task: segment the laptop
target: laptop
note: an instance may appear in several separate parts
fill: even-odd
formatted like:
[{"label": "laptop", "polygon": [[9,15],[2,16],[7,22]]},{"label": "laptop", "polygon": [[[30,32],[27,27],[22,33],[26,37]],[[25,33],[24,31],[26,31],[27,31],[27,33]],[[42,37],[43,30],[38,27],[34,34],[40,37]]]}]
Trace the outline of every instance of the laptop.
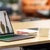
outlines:
[{"label": "laptop", "polygon": [[11,24],[10,20],[6,12],[7,11],[0,11],[0,41],[6,41],[7,42],[20,40],[32,38],[36,37],[35,36],[23,35],[19,35],[14,33],[13,28]]}]

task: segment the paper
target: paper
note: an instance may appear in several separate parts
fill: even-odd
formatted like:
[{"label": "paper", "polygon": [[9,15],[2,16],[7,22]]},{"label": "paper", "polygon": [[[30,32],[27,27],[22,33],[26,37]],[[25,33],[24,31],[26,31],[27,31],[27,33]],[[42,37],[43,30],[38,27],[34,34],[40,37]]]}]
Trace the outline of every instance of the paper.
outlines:
[{"label": "paper", "polygon": [[21,35],[25,35],[36,36],[39,31],[40,30],[36,30],[28,29],[18,29],[17,32],[17,34]]}]

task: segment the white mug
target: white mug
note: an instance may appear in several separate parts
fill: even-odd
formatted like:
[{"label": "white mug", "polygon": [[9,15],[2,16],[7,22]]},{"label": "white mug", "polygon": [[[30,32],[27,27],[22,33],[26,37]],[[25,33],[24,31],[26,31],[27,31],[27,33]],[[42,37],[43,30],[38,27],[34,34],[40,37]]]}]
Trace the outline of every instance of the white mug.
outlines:
[{"label": "white mug", "polygon": [[40,28],[39,31],[39,36],[42,37],[48,37],[49,29],[50,28]]}]

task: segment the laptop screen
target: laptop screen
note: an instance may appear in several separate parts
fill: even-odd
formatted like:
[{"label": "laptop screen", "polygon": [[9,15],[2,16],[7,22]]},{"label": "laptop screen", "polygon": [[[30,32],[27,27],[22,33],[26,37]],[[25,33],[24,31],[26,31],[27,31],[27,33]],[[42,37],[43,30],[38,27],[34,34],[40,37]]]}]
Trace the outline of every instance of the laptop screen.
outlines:
[{"label": "laptop screen", "polygon": [[0,11],[0,34],[2,34],[13,33],[13,31],[10,21],[6,12],[4,11]]}]

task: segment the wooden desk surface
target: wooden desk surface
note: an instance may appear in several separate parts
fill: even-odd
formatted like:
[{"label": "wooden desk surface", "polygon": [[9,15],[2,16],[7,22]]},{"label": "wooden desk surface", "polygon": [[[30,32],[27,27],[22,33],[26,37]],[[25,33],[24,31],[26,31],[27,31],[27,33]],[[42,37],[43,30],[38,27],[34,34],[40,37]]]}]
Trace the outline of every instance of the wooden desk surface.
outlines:
[{"label": "wooden desk surface", "polygon": [[[38,37],[34,38],[22,40],[11,42],[4,42],[0,41],[0,48],[11,47],[18,46],[22,46],[33,45],[46,43],[50,43],[50,39],[48,37],[44,37],[36,36]],[[18,28],[27,28],[34,27],[34,24],[31,25],[30,23],[35,23],[33,21],[31,22],[26,23],[28,22],[21,22],[23,23],[19,22],[12,22],[13,27],[14,29],[14,31],[15,33]],[[50,20],[48,20],[49,23],[50,21]],[[46,22],[47,22],[47,21],[46,21]]]}]

